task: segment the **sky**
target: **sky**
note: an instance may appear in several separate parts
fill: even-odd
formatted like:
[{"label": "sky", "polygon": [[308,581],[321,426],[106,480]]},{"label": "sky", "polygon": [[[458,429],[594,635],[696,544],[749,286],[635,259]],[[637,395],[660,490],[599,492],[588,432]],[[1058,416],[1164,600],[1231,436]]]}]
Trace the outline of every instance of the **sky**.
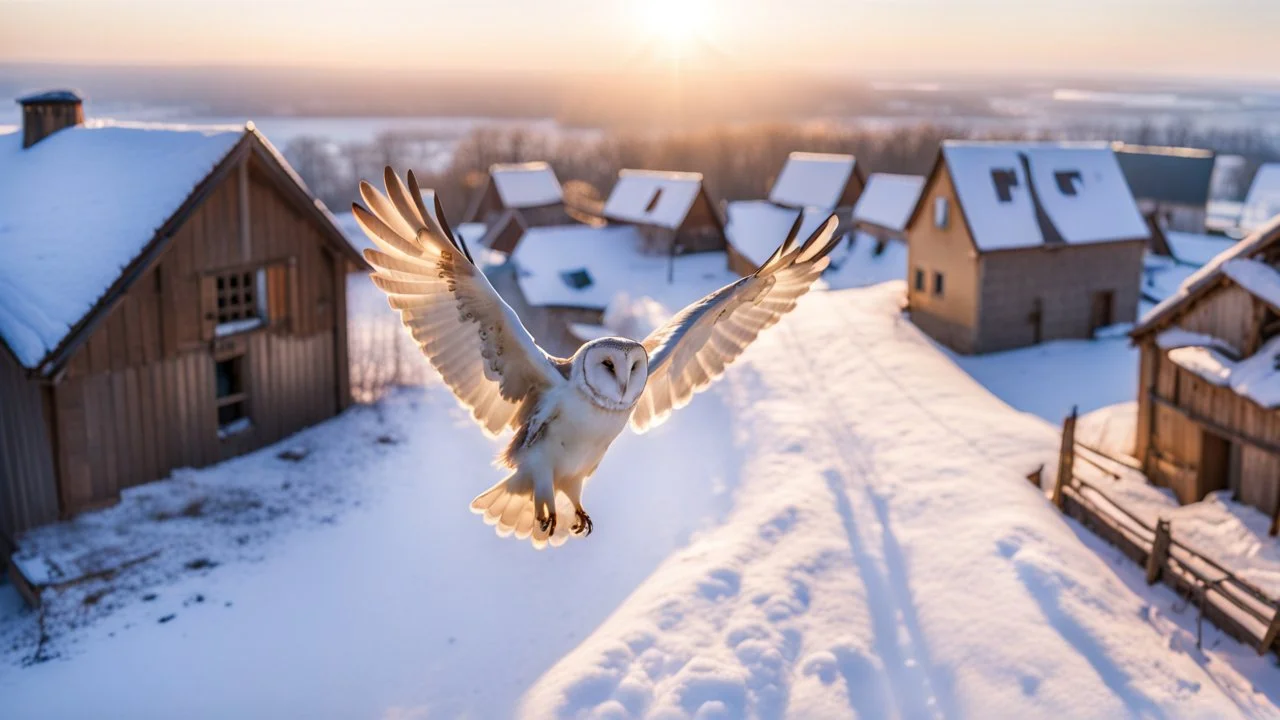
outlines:
[{"label": "sky", "polygon": [[377,0],[359,3],[311,0],[0,0],[0,62],[178,65],[261,65],[419,69],[444,72],[550,72],[607,73],[627,68],[655,51],[720,68],[871,77],[896,75],[991,74],[1125,75],[1252,79],[1274,78],[1274,30],[1280,26],[1280,0],[647,0]]}]

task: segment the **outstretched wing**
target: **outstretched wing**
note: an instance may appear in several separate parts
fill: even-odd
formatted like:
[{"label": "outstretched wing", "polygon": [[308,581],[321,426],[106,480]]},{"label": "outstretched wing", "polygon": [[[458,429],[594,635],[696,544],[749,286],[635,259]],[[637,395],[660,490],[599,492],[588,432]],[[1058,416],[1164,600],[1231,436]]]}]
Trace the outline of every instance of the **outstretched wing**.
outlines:
[{"label": "outstretched wing", "polygon": [[794,307],[798,298],[807,292],[829,263],[827,256],[839,242],[833,236],[838,221],[832,216],[801,246],[796,240],[800,218],[793,227],[787,239],[756,272],[716,291],[684,309],[642,341],[649,354],[649,374],[646,387],[631,416],[631,427],[640,434],[662,423],[672,411],[686,405],[695,393],[706,388],[725,371],[762,330],[771,326]]},{"label": "outstretched wing", "polygon": [[408,175],[408,188],[389,166],[385,171],[386,196],[363,180],[359,189],[368,209],[353,203],[354,218],[379,249],[365,249],[364,256],[375,269],[372,282],[388,295],[390,305],[398,313],[423,352],[461,402],[488,433],[496,434],[515,421],[522,400],[564,380],[552,360],[537,344],[508,305],[499,296],[448,227],[434,192],[428,191],[432,206],[426,206],[412,171]]}]

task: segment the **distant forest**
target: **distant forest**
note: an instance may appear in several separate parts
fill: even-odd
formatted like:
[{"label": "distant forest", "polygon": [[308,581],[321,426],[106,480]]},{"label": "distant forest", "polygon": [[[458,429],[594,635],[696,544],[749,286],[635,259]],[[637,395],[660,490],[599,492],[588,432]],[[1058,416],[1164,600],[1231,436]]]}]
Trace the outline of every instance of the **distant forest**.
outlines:
[{"label": "distant forest", "polygon": [[865,172],[928,174],[943,139],[1026,139],[1117,140],[1141,144],[1197,147],[1246,157],[1240,192],[1259,163],[1280,159],[1280,151],[1260,130],[1196,131],[1188,125],[1124,127],[1088,126],[1048,135],[1013,132],[980,132],[927,124],[887,129],[864,129],[845,123],[839,125],[770,123],[749,125],[723,125],[701,130],[662,132],[609,131],[582,136],[524,130],[476,129],[462,139],[443,170],[425,169],[423,146],[435,140],[408,132],[385,133],[368,143],[336,144],[322,138],[298,138],[285,148],[285,154],[315,194],[334,210],[344,211],[357,196],[358,180],[367,179],[379,184],[383,168],[389,164],[402,172],[413,168],[422,186],[437,189],[448,217],[458,219],[492,163],[546,160],[553,166],[569,197],[580,207],[602,202],[621,168],[635,168],[701,172],[714,199],[731,200],[765,197],[789,151],[853,153]]}]

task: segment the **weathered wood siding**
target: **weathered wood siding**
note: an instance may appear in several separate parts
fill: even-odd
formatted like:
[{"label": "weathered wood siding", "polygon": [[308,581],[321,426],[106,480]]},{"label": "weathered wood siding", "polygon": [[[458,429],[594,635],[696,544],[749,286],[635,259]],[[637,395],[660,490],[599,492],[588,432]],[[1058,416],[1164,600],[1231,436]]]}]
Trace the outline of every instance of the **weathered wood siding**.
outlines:
[{"label": "weathered wood siding", "polygon": [[684,253],[723,251],[727,244],[721,223],[712,202],[704,189],[699,191],[698,196],[682,224],[675,233],[675,237],[682,247]]},{"label": "weathered wood siding", "polygon": [[986,253],[981,256],[979,318],[975,352],[992,352],[1035,344],[1038,330],[1032,316],[1039,300],[1039,341],[1092,337],[1092,312],[1095,293],[1112,292],[1112,323],[1131,322],[1136,319],[1141,281],[1144,241],[1048,246]]},{"label": "weathered wood siding", "polygon": [[[923,208],[908,230],[908,262],[907,275],[909,308],[913,322],[936,340],[962,353],[975,353],[979,295],[979,262],[962,215],[949,174],[941,167],[931,179],[924,191]],[[946,197],[949,207],[949,221],[946,228],[937,228],[934,222],[934,204],[937,197]],[[939,272],[944,276],[944,292],[940,297],[933,292],[935,277]],[[916,288],[916,270],[923,272],[923,288]]]},{"label": "weathered wood siding", "polygon": [[13,549],[12,542],[23,530],[58,519],[59,510],[49,429],[49,418],[45,407],[46,387],[27,379],[26,373],[4,348],[0,348],[0,551],[8,552]]},{"label": "weathered wood siding", "polygon": [[[54,387],[60,479],[65,513],[112,502],[123,488],[165,477],[176,467],[205,465],[265,445],[334,413],[347,402],[344,272],[346,260],[334,257],[315,221],[301,215],[253,159],[247,171],[228,175],[177,231],[168,249],[116,303],[104,321],[68,361],[66,376]],[[267,265],[288,265],[288,322],[211,342],[202,336],[205,312],[201,297],[201,278],[213,272]],[[244,343],[249,415],[254,427],[224,440],[218,438],[214,351],[227,351],[229,343]],[[241,199],[247,199],[248,211],[242,212]],[[249,222],[242,237],[242,217]]]},{"label": "weathered wood siding", "polygon": [[1248,352],[1256,324],[1254,313],[1254,300],[1250,293],[1231,283],[1218,288],[1187,309],[1177,322],[1178,326],[1194,332],[1209,334],[1231,344],[1237,351]]}]

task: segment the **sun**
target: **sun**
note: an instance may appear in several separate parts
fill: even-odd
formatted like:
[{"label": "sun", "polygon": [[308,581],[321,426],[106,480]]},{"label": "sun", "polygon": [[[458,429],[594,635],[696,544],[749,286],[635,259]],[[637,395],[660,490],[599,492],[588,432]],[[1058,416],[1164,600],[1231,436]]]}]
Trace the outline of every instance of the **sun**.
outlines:
[{"label": "sun", "polygon": [[658,42],[668,54],[677,57],[685,55],[700,41],[705,40],[710,27],[711,17],[707,0],[637,0],[634,4],[642,30],[647,37]]}]

